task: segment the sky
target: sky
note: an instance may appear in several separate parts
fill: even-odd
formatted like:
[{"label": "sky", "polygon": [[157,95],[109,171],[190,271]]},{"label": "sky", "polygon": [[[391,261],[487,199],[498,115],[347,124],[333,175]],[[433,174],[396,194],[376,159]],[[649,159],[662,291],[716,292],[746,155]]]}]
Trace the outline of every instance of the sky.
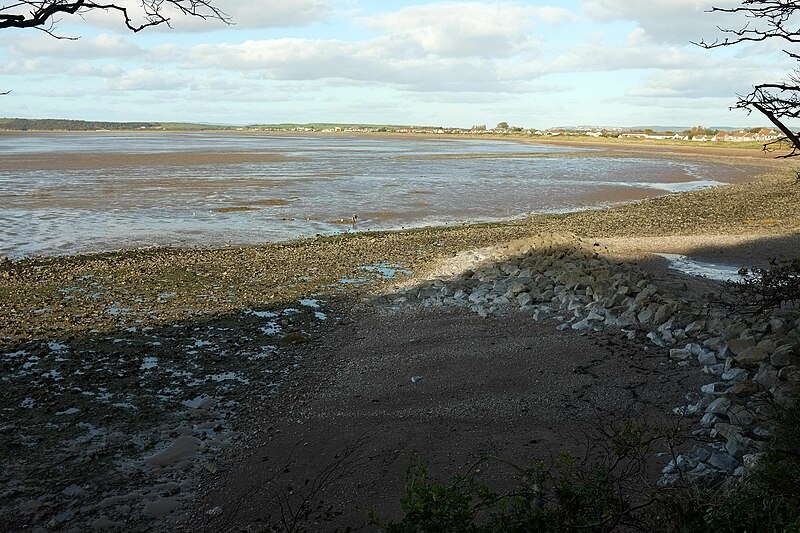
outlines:
[{"label": "sky", "polygon": [[[39,30],[0,29],[0,89],[13,91],[0,99],[0,116],[123,121],[173,121],[244,125],[248,124],[321,122],[450,126],[495,125],[501,121],[528,128],[588,125],[601,126],[716,126],[751,127],[770,124],[761,114],[728,109],[756,83],[782,80],[795,65],[781,51],[781,43],[767,42],[708,50],[691,43],[720,37],[717,26],[738,27],[744,23],[739,16],[708,12],[709,7],[739,5],[736,0],[556,0],[502,1],[299,0],[211,0],[230,16],[232,25],[175,14],[171,24],[131,33],[117,13],[93,12],[60,18],[56,32],[77,40],[56,39]],[[121,0],[136,6],[139,0]]]}]

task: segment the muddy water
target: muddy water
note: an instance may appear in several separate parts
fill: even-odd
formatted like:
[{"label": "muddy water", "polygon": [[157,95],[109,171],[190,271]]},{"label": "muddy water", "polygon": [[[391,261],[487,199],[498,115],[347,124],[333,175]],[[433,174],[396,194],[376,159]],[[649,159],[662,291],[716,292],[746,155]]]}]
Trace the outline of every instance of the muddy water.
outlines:
[{"label": "muddy water", "polygon": [[[105,134],[37,134],[0,136],[0,255],[16,257],[75,253],[157,245],[198,246],[258,243],[331,233],[510,219],[532,213],[564,211],[744,179],[748,170],[734,166],[641,157],[616,157],[604,152],[494,140],[214,134],[204,133],[109,133]],[[358,214],[358,224],[352,228],[352,214]]]}]

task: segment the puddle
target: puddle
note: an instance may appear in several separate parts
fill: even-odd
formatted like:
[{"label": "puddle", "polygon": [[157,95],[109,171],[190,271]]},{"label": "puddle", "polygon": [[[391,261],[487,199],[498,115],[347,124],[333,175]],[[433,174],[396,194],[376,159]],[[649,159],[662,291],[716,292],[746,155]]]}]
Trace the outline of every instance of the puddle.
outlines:
[{"label": "puddle", "polygon": [[298,303],[303,306],[312,308],[313,309],[319,309],[321,305],[319,300],[315,299],[301,299]]},{"label": "puddle", "polygon": [[260,318],[274,318],[280,316],[276,313],[271,311],[251,311],[250,314]]},{"label": "puddle", "polygon": [[657,255],[667,259],[670,268],[691,275],[719,281],[740,281],[747,276],[739,273],[741,267],[737,266],[698,261],[683,255],[675,254],[658,253]]},{"label": "puddle", "polygon": [[360,270],[363,270],[368,272],[380,274],[383,279],[392,279],[399,275],[411,275],[412,271],[404,268],[402,265],[389,263],[378,263],[380,264],[359,267]]},{"label": "puddle", "polygon": [[140,370],[146,370],[156,368],[158,365],[158,357],[145,357],[140,367]]}]

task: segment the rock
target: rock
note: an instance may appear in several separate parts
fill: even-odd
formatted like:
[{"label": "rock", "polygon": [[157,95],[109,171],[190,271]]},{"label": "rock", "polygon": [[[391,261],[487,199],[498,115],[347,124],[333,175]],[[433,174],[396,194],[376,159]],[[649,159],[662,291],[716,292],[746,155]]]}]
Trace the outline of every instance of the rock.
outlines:
[{"label": "rock", "polygon": [[708,395],[712,395],[716,396],[724,394],[727,390],[727,385],[723,383],[719,382],[707,384],[701,387],[701,392]]},{"label": "rock", "polygon": [[737,435],[727,441],[725,447],[727,453],[731,456],[737,459],[741,459],[746,452],[752,449],[754,443],[752,439],[741,435]]},{"label": "rock", "polygon": [[763,390],[769,391],[776,386],[779,378],[777,369],[767,363],[761,365],[758,372],[753,378],[753,382]]},{"label": "rock", "polygon": [[783,381],[794,387],[800,386],[800,368],[793,366],[788,366],[781,369],[778,373],[778,377],[780,381]]},{"label": "rock", "polygon": [[791,365],[800,366],[800,358],[794,354],[794,347],[789,344],[785,344],[777,347],[773,352],[770,358],[770,362],[772,366],[779,368]]},{"label": "rock", "polygon": [[746,370],[739,368],[732,368],[727,370],[723,373],[721,377],[724,381],[737,382],[743,382],[747,380],[749,374]]},{"label": "rock", "polygon": [[707,366],[702,369],[704,373],[717,376],[721,376],[725,372],[724,365],[725,364],[719,363],[718,364]]},{"label": "rock", "polygon": [[781,318],[773,317],[768,322],[769,328],[772,333],[780,335],[785,333],[788,329],[786,324]]},{"label": "rock", "polygon": [[705,411],[706,414],[723,415],[727,415],[727,412],[731,405],[731,401],[724,397],[720,397],[711,402]]},{"label": "rock", "polygon": [[508,288],[506,293],[507,297],[511,298],[518,295],[526,290],[526,285],[518,281],[514,281],[508,285]]},{"label": "rock", "polygon": [[699,445],[695,445],[689,453],[689,456],[694,458],[699,461],[704,462],[708,460],[711,456],[711,452],[704,447]]},{"label": "rock", "polygon": [[689,350],[678,348],[670,350],[670,358],[674,360],[685,361],[691,356],[691,352]]},{"label": "rock", "polygon": [[746,350],[756,347],[756,342],[755,338],[751,336],[745,337],[739,337],[733,338],[728,340],[728,347],[732,353],[736,356],[740,355]]},{"label": "rock", "polygon": [[734,358],[739,365],[747,367],[752,367],[757,366],[764,361],[766,361],[769,357],[768,353],[763,349],[757,346],[753,346],[743,350],[737,354]]},{"label": "rock", "polygon": [[531,294],[527,292],[523,292],[518,295],[516,299],[518,303],[521,307],[524,306],[531,304],[533,301]]},{"label": "rock", "polygon": [[769,355],[774,352],[778,345],[777,341],[773,338],[765,338],[760,341],[756,346],[761,349]]},{"label": "rock", "polygon": [[648,324],[652,321],[657,309],[651,303],[651,305],[639,312],[637,316],[637,320],[642,324]]},{"label": "rock", "polygon": [[634,302],[637,306],[649,300],[650,297],[656,294],[657,288],[655,285],[649,284],[634,298]]},{"label": "rock", "polygon": [[656,333],[656,332],[652,331],[647,334],[646,338],[650,340],[655,346],[663,348],[667,345],[661,337]]},{"label": "rock", "polygon": [[727,350],[727,344],[723,337],[711,337],[703,342],[703,346],[708,349],[721,354]]},{"label": "rock", "polygon": [[764,459],[765,453],[752,453],[746,454],[742,456],[742,464],[745,470],[745,473],[751,473],[757,468],[759,463]]},{"label": "rock", "polygon": [[788,384],[781,384],[777,386],[773,392],[773,398],[776,405],[781,408],[787,408],[793,397],[794,387]]},{"label": "rock", "polygon": [[720,451],[714,451],[711,455],[706,464],[715,469],[732,474],[739,465],[739,461],[727,453]]},{"label": "rock", "polygon": [[711,352],[704,352],[697,356],[699,364],[706,366],[712,365],[716,364],[717,360],[716,355]]},{"label": "rock", "polygon": [[701,463],[694,469],[686,474],[686,479],[691,483],[701,485],[717,483],[723,475],[720,471],[708,467],[705,463]]},{"label": "rock", "polygon": [[657,310],[652,319],[653,323],[661,325],[665,323],[669,319],[673,312],[671,308],[666,304],[662,304]]},{"label": "rock", "polygon": [[753,425],[755,421],[755,416],[746,406],[738,405],[732,405],[728,411],[728,417],[731,422],[743,428],[749,427]]},{"label": "rock", "polygon": [[697,320],[689,323],[684,329],[684,330],[687,335],[691,335],[703,331],[705,328],[705,322],[701,320]]},{"label": "rock", "polygon": [[739,397],[748,397],[753,395],[761,390],[759,384],[752,381],[747,382],[743,382],[734,384],[729,390],[728,392],[733,395]]}]

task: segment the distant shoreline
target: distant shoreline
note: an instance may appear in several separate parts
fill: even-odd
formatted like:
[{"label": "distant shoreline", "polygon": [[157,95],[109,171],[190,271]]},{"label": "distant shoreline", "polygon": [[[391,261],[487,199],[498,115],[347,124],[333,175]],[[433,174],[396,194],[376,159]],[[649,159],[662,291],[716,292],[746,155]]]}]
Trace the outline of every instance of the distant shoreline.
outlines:
[{"label": "distant shoreline", "polygon": [[327,136],[346,137],[350,136],[382,138],[388,137],[399,138],[476,139],[498,141],[509,141],[536,144],[548,144],[564,146],[606,148],[611,147],[647,151],[674,151],[701,154],[724,153],[728,155],[739,154],[740,157],[751,157],[769,159],[774,158],[776,154],[763,151],[764,142],[693,141],[625,138],[600,138],[568,134],[555,136],[543,135],[528,135],[509,133],[490,133],[482,134],[460,133],[424,133],[380,131],[359,132],[353,131],[298,131],[287,129],[240,129],[225,127],[199,127],[190,129],[163,129],[159,128],[99,130],[65,130],[53,129],[31,130],[0,130],[0,137],[7,136],[60,134],[78,135],[95,134],[152,134],[201,133],[235,135],[295,135],[329,137]]}]

